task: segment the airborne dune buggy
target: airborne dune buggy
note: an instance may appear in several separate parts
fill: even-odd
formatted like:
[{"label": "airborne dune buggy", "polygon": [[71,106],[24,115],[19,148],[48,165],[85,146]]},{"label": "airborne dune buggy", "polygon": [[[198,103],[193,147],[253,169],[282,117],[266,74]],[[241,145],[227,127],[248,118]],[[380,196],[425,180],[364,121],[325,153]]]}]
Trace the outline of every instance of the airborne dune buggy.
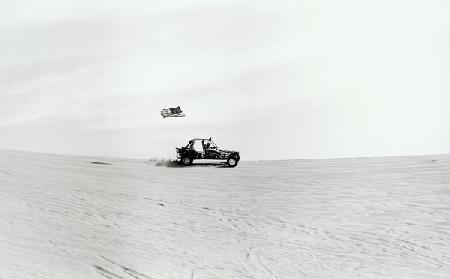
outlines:
[{"label": "airborne dune buggy", "polygon": [[200,160],[204,159],[211,160],[218,160],[226,162],[227,166],[232,167],[236,167],[240,159],[239,152],[235,151],[222,150],[210,139],[200,139],[198,138],[190,140],[188,144],[184,147],[176,148],[177,154],[177,161],[184,165],[191,165],[194,160]]}]

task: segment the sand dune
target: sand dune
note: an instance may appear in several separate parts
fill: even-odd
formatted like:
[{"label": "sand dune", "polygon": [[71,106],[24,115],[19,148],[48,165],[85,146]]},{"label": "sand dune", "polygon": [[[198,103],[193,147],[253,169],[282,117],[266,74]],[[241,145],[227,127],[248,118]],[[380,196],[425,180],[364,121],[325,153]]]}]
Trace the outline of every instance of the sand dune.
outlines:
[{"label": "sand dune", "polygon": [[44,278],[175,279],[229,278],[450,278],[450,155],[354,159],[242,162],[236,169],[220,168],[212,166],[174,168],[152,162],[125,159],[64,156],[0,150],[0,278]]}]

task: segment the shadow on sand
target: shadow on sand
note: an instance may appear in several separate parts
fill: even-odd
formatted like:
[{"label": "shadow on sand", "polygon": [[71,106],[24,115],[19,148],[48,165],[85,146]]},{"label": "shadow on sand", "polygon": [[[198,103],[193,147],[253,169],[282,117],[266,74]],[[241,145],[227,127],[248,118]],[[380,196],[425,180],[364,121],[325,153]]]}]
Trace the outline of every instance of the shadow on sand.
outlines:
[{"label": "shadow on sand", "polygon": [[93,162],[89,162],[92,164],[105,165],[113,165],[111,163],[101,162],[95,161],[91,161]]},{"label": "shadow on sand", "polygon": [[194,162],[192,165],[188,166],[186,166],[176,161],[164,161],[162,162],[157,162],[154,164],[158,167],[178,168],[186,168],[205,167],[225,168],[229,168],[228,167],[225,163],[198,163]]}]

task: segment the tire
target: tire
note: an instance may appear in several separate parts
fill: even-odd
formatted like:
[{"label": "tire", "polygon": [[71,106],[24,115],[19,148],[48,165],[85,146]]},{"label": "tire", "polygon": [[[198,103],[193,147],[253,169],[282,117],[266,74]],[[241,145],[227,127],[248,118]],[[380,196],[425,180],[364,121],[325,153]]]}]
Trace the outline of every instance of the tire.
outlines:
[{"label": "tire", "polygon": [[191,165],[193,160],[189,157],[185,156],[187,157],[183,157],[181,160],[181,163],[186,166]]},{"label": "tire", "polygon": [[229,157],[227,161],[227,165],[228,167],[233,168],[237,166],[238,162],[237,158],[233,156]]}]

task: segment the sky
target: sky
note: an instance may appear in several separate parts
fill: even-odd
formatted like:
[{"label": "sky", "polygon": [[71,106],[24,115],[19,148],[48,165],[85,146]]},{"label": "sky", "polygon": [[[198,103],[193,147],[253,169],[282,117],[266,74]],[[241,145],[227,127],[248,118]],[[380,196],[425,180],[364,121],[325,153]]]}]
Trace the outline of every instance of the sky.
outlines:
[{"label": "sky", "polygon": [[[175,156],[175,147],[185,145],[190,138],[211,136],[221,148],[240,151],[242,159],[252,160],[378,156],[450,153],[450,0],[382,0],[376,1],[342,0],[252,1],[248,0],[140,1],[80,0],[76,1],[48,0],[35,1],[25,0],[12,1],[0,0],[0,148],[66,154],[116,156],[134,158],[167,158]],[[160,114],[161,108],[181,106],[187,117],[163,119]]]}]

